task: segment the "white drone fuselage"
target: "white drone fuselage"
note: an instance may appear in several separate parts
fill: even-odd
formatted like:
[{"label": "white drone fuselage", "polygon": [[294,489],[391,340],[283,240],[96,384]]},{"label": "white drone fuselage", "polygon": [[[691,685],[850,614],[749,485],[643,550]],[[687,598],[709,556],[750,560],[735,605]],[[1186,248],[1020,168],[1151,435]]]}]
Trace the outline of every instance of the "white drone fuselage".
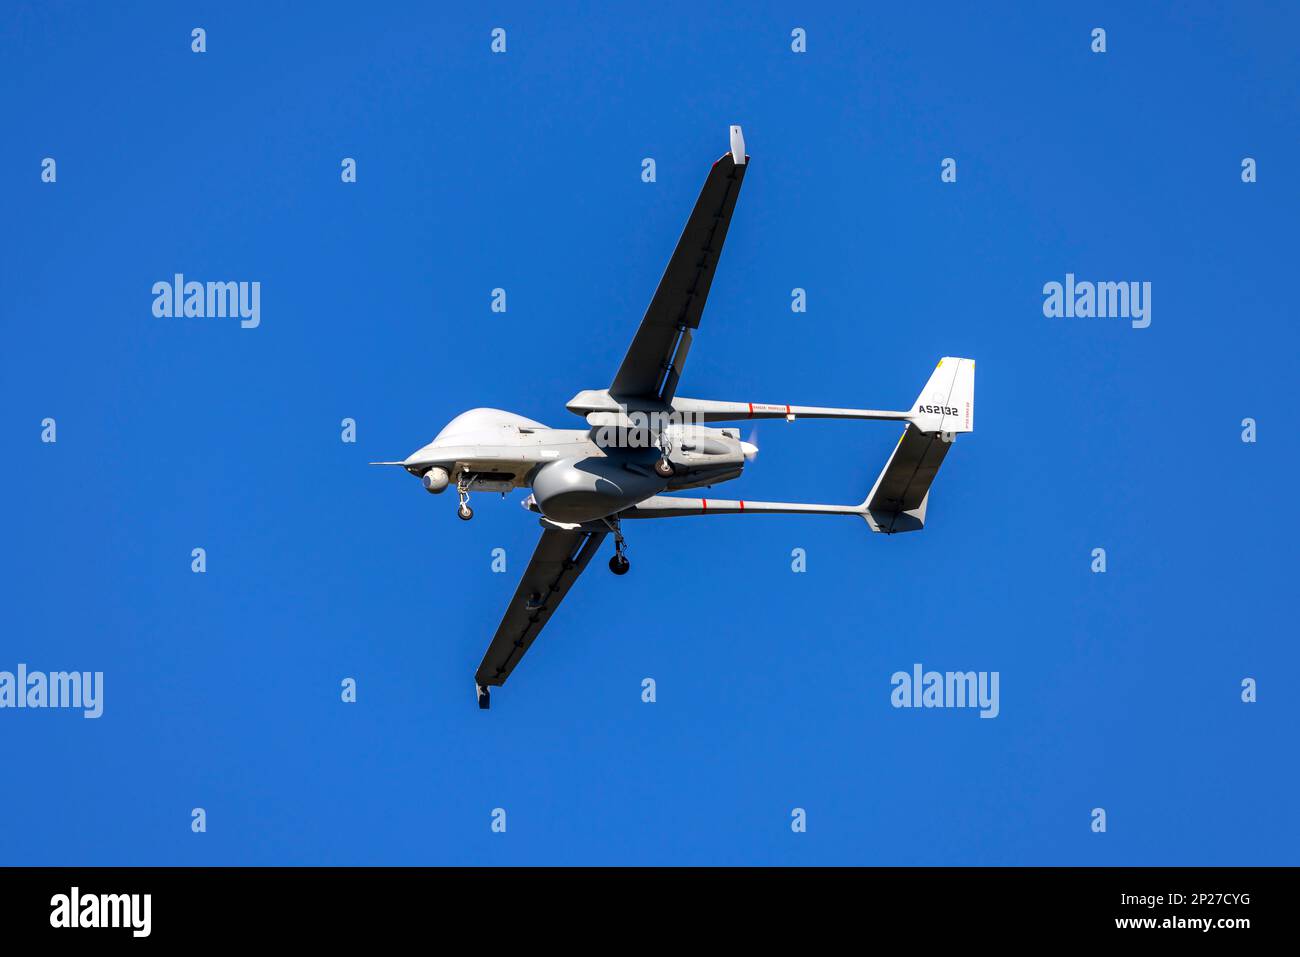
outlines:
[{"label": "white drone fuselage", "polygon": [[[526,486],[533,492],[523,504],[555,524],[566,527],[604,520],[660,493],[710,485],[738,477],[754,447],[740,440],[738,429],[676,423],[653,427],[603,425],[580,429],[556,429],[507,411],[484,408],[470,410],[453,419],[433,441],[402,462],[407,471],[426,479],[425,488],[437,494],[453,483],[469,492],[506,492]],[[665,459],[672,464],[672,475],[659,474],[655,466]]]}]

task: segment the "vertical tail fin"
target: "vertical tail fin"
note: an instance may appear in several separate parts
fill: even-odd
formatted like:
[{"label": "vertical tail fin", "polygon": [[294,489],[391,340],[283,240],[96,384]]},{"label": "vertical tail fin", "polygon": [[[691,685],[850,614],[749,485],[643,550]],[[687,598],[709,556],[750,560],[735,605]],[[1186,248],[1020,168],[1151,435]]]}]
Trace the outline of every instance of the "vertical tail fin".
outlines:
[{"label": "vertical tail fin", "polygon": [[951,445],[951,434],[937,432],[925,433],[909,423],[862,507],[862,514],[873,531],[891,533],[918,530],[924,527],[930,487]]},{"label": "vertical tail fin", "polygon": [[974,359],[944,357],[939,362],[911,411],[908,425],[862,507],[863,516],[873,531],[892,533],[919,530],[924,527],[931,485],[957,433],[973,432],[974,378]]},{"label": "vertical tail fin", "polygon": [[973,359],[950,357],[943,357],[939,362],[913,406],[911,421],[921,432],[939,432],[960,433],[973,431],[974,381],[975,363]]}]

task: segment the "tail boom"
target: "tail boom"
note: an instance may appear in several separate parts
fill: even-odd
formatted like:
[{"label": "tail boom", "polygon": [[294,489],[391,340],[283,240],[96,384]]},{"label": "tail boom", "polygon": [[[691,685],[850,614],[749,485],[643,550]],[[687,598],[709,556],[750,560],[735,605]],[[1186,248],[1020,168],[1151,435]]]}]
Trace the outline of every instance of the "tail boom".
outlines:
[{"label": "tail boom", "polygon": [[[906,422],[905,429],[866,499],[860,505],[844,505],[693,498],[664,495],[655,495],[619,513],[620,518],[659,518],[715,514],[806,514],[857,515],[874,531],[889,534],[923,529],[925,524],[930,488],[957,434],[973,431],[974,383],[974,359],[946,357],[940,359],[912,409],[907,412],[765,405],[675,398],[673,411],[696,414],[708,422],[749,418],[802,417],[880,419]],[[584,402],[570,408],[580,412],[593,408]],[[592,393],[583,393],[579,399],[591,399]]]},{"label": "tail boom", "polygon": [[620,513],[620,518],[661,518],[697,515],[758,514],[801,514],[864,515],[864,505],[830,505],[806,503],[772,502],[695,498],[675,496],[654,496]]},{"label": "tail boom", "polygon": [[912,416],[911,412],[901,411],[823,407],[707,400],[683,398],[674,400],[673,411],[704,422],[783,418],[793,420],[798,418],[875,420],[890,421],[909,421]]}]

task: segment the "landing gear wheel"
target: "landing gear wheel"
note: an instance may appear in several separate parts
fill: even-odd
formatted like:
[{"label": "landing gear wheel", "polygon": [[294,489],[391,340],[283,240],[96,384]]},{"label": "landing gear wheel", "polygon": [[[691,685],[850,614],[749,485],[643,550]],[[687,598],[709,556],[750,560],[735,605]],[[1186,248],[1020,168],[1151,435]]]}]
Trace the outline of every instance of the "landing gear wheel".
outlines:
[{"label": "landing gear wheel", "polygon": [[613,574],[621,576],[626,574],[630,568],[630,564],[625,555],[626,542],[621,532],[621,524],[617,516],[604,518],[603,520],[607,527],[615,534],[615,555],[609,560],[609,568]]},{"label": "landing gear wheel", "polygon": [[672,477],[675,473],[675,467],[666,457],[658,459],[654,466],[654,470],[659,477],[667,478]]},{"label": "landing gear wheel", "polygon": [[482,710],[488,710],[490,707],[490,692],[488,688],[481,686],[477,686],[478,707]]},{"label": "landing gear wheel", "polygon": [[469,521],[473,516],[473,511],[469,504],[469,493],[474,479],[463,469],[457,477],[457,490],[459,502],[457,513],[459,518],[464,521]]}]

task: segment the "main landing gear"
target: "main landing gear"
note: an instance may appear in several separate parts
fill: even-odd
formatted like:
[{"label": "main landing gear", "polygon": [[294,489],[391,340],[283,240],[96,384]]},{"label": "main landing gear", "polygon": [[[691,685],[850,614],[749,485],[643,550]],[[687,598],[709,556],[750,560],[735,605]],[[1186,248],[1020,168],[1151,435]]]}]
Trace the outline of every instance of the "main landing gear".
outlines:
[{"label": "main landing gear", "polygon": [[609,567],[612,573],[619,576],[625,575],[630,569],[630,563],[625,555],[626,545],[625,540],[622,534],[619,519],[616,517],[603,519],[605,523],[615,534],[615,555],[609,560]]},{"label": "main landing gear", "polygon": [[661,435],[659,448],[661,453],[660,458],[654,463],[654,471],[661,478],[670,478],[675,474],[676,470],[670,459],[672,447],[666,436]]},{"label": "main landing gear", "polygon": [[[459,498],[457,513],[459,518],[464,521],[472,519],[474,513],[469,504],[469,489],[471,481],[466,471],[462,470],[459,474],[457,481],[457,490]],[[482,702],[486,699],[480,697],[480,707],[487,707]]]}]

